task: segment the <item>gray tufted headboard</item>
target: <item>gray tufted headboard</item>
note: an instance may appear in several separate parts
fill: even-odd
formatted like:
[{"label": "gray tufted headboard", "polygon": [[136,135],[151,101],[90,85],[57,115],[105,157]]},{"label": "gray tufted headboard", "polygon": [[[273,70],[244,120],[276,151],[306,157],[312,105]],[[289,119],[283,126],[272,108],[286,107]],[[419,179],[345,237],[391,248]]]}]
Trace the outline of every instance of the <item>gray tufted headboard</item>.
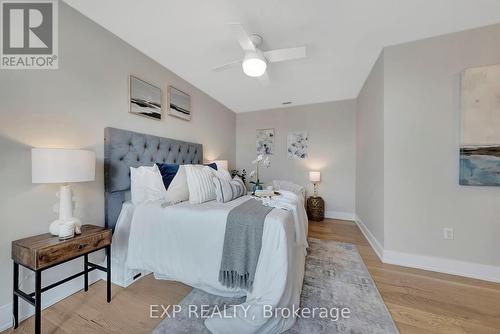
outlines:
[{"label": "gray tufted headboard", "polygon": [[105,128],[104,161],[105,189],[105,226],[114,230],[123,203],[125,199],[125,192],[130,190],[130,167],[151,166],[157,163],[198,164],[203,164],[203,149],[202,144],[191,143],[172,139],[159,137],[115,128]]}]

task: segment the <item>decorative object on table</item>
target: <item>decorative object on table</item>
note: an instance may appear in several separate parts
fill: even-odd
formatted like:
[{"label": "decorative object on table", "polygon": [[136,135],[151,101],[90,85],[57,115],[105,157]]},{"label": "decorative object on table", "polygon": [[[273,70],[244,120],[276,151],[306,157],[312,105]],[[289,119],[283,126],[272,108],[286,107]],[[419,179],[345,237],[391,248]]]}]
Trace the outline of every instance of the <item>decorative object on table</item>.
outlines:
[{"label": "decorative object on table", "polygon": [[254,170],[250,173],[250,179],[254,180],[253,181],[249,181],[251,182],[249,183],[254,185],[252,189],[254,193],[257,190],[262,190],[263,188],[262,184],[259,177],[259,169],[261,165],[266,167],[269,168],[270,166],[270,160],[268,155],[265,156],[261,154],[257,156],[257,158],[251,163],[256,165],[256,169]]},{"label": "decorative object on table", "polygon": [[170,86],[169,89],[169,103],[168,114],[185,120],[191,120],[191,97],[187,94],[181,91],[174,87]]},{"label": "decorative object on table", "polygon": [[257,130],[256,131],[256,148],[257,154],[268,155],[272,155],[274,151],[274,138],[275,134],[274,133],[274,129],[259,129]]},{"label": "decorative object on table", "polygon": [[33,148],[31,152],[32,158],[32,183],[57,183],[62,184],[59,191],[58,196],[60,200],[59,207],[59,219],[51,223],[49,230],[52,235],[59,236],[61,224],[73,223],[75,232],[79,235],[81,223],[79,219],[73,217],[73,204],[71,188],[68,183],[84,182],[93,181],[95,178],[95,153],[91,151],[71,149],[57,149]]},{"label": "decorative object on table", "polygon": [[[64,240],[69,239],[74,237],[75,233],[75,226],[76,228],[75,222],[70,221],[59,225],[59,235],[58,233],[59,240]],[[81,232],[81,227],[79,227],[79,235]]]},{"label": "decorative object on table", "polygon": [[306,131],[295,131],[293,132],[289,132],[287,138],[287,146],[288,158],[303,159],[307,158],[308,150],[308,135]]},{"label": "decorative object on table", "polygon": [[467,69],[462,74],[461,97],[461,123],[460,160],[460,184],[474,186],[500,186],[500,69],[500,65],[494,65]]},{"label": "decorative object on table", "polygon": [[246,181],[246,173],[247,175],[246,169],[242,169],[240,170],[232,170],[231,173],[232,178],[234,178],[236,176],[240,177],[244,184]]},{"label": "decorative object on table", "polygon": [[312,184],[313,182],[314,192],[314,196],[317,196],[317,186],[318,184],[321,180],[321,173],[318,171],[310,171],[309,174],[309,179]]},{"label": "decorative object on table", "polygon": [[228,171],[228,161],[226,160],[215,160],[210,162],[211,163],[215,163],[217,167],[217,170],[223,170]]},{"label": "decorative object on table", "polygon": [[[59,240],[48,233],[13,241],[11,247],[11,257],[13,261],[13,303],[12,312],[14,319],[14,328],[18,328],[19,318],[19,296],[35,308],[35,334],[41,334],[42,293],[81,276],[84,276],[84,290],[88,292],[88,273],[96,269],[107,273],[107,302],[111,303],[111,254],[112,230],[103,227],[91,225],[81,225],[82,233],[74,238],[66,240]],[[84,270],[78,273],[46,286],[42,288],[42,271],[67,262],[83,256]],[[35,273],[35,292],[28,294],[20,289],[19,265]],[[92,263],[88,261],[88,254],[102,249],[106,249],[106,267]]]},{"label": "decorative object on table", "polygon": [[143,80],[131,75],[129,80],[130,88],[130,113],[147,117],[158,120],[162,120],[162,90],[159,88]]},{"label": "decorative object on table", "polygon": [[256,190],[254,191],[254,195],[257,197],[269,197],[276,196],[274,190],[269,190],[265,189],[267,190]]},{"label": "decorative object on table", "polygon": [[324,201],[321,197],[317,196],[312,196],[307,199],[307,215],[309,219],[309,220],[316,221],[323,221],[324,219],[325,207]]}]

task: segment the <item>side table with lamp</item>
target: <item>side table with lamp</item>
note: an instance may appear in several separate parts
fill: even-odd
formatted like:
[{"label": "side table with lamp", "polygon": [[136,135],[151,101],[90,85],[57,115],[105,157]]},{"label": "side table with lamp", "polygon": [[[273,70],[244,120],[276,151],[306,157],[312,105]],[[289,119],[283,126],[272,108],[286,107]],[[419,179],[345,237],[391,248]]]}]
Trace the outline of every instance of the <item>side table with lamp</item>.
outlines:
[{"label": "side table with lamp", "polygon": [[[71,189],[68,183],[93,181],[95,177],[95,152],[81,150],[55,149],[33,149],[32,150],[32,183],[57,183],[62,184],[59,194],[59,219],[50,224],[49,233],[33,236],[18,240],[12,242],[13,278],[13,304],[14,328],[18,328],[19,297],[35,307],[35,334],[41,333],[41,297],[42,293],[78,277],[84,276],[84,290],[88,291],[88,273],[97,269],[107,273],[107,302],[111,302],[111,250],[112,230],[103,227],[91,225],[81,225],[80,221],[73,216],[73,205]],[[84,267],[82,271],[44,287],[41,286],[42,271],[82,256],[84,257]],[[27,293],[21,290],[19,284],[19,265],[35,272],[35,292]],[[92,263],[88,261],[88,254],[106,248],[107,260],[107,267]]]},{"label": "side table with lamp", "polygon": [[307,214],[309,219],[313,221],[324,221],[325,207],[324,200],[318,196],[317,187],[318,184],[321,180],[321,173],[318,171],[309,171],[309,180],[313,183],[314,187],[314,194],[307,199]]}]

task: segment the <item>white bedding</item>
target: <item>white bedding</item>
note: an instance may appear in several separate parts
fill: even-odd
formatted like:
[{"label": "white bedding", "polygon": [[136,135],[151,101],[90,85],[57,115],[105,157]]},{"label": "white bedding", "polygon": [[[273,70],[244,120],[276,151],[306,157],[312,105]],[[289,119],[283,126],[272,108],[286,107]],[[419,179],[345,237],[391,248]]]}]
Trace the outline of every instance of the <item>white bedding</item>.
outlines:
[{"label": "white bedding", "polygon": [[[238,308],[239,313],[236,318],[220,318],[216,317],[206,320],[205,325],[214,333],[280,333],[290,328],[296,320],[292,317],[286,318],[276,317],[264,318],[263,305],[271,305],[279,308],[298,306],[303,281],[305,256],[307,221],[304,211],[303,202],[297,197],[295,210],[274,209],[267,215],[264,226],[262,246],[256,271],[255,280],[252,292],[228,288],[222,285],[218,281],[227,215],[231,209],[247,200],[248,196],[226,203],[220,203],[213,201],[200,204],[190,204],[186,202],[166,207],[156,202],[134,206],[130,216],[130,203],[122,209],[128,211],[128,220],[123,212],[116,227],[114,238],[119,237],[122,245],[127,241],[125,236],[129,229],[128,246],[117,247],[114,253],[119,261],[125,261],[127,268],[154,272],[157,278],[179,281],[213,294],[224,296],[247,296],[245,305],[251,307],[245,319],[242,308]],[[117,255],[116,251],[124,252],[126,248],[126,254]]]}]

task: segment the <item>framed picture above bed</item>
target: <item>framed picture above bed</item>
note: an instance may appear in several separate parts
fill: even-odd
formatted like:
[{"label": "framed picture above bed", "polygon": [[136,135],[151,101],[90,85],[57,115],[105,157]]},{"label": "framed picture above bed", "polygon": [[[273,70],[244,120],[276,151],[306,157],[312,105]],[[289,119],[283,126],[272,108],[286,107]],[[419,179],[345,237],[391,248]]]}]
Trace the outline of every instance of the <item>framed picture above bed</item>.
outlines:
[{"label": "framed picture above bed", "polygon": [[162,92],[161,88],[155,86],[135,76],[130,75],[129,82],[129,97],[130,113],[158,120],[162,120],[162,113],[163,109],[162,102]]},{"label": "framed picture above bed", "polygon": [[191,97],[187,94],[181,91],[174,87],[170,86],[169,88],[168,99],[169,104],[168,113],[169,115],[180,118],[186,120],[191,120]]}]

